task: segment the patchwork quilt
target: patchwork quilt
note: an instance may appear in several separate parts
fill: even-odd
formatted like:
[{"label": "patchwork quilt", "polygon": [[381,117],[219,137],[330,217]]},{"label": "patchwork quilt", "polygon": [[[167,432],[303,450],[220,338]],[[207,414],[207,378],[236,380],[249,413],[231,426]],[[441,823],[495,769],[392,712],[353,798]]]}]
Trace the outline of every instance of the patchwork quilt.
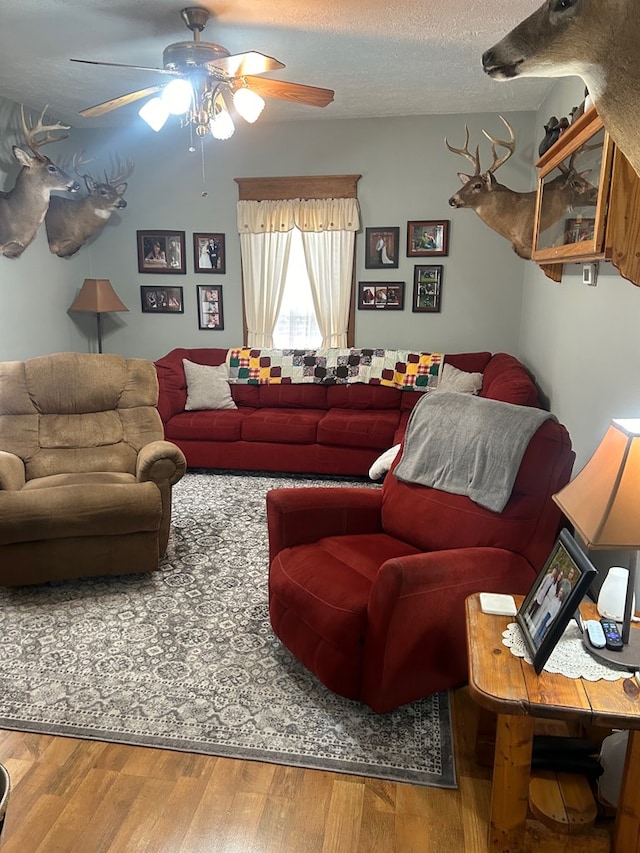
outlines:
[{"label": "patchwork quilt", "polygon": [[229,349],[227,357],[230,384],[283,384],[300,383],[333,384],[361,383],[391,387],[406,391],[426,391],[436,387],[444,358],[443,354],[384,349],[348,349],[332,348],[308,350],[240,347]]}]

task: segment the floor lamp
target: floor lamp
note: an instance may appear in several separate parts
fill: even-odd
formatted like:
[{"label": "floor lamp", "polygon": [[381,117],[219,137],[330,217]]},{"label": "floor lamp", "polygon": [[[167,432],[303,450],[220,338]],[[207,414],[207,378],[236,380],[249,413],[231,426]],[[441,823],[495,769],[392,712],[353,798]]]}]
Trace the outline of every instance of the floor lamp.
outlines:
[{"label": "floor lamp", "polygon": [[552,498],[590,549],[632,549],[625,602],[622,635],[624,648],[619,652],[589,647],[591,653],[609,662],[630,670],[640,670],[640,631],[630,631],[640,540],[640,419],[612,420],[601,442],[590,459],[576,477]]},{"label": "floor lamp", "polygon": [[102,353],[102,313],[125,312],[129,310],[118,297],[108,279],[85,279],[81,289],[69,309],[71,311],[95,313],[97,317],[98,353]]}]

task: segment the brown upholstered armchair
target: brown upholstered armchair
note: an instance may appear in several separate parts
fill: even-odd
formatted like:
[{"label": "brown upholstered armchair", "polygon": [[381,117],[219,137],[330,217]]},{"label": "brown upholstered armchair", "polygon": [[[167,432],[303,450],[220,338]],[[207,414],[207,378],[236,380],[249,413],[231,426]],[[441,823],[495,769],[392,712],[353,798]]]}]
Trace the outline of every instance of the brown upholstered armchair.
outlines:
[{"label": "brown upholstered armchair", "polygon": [[0,585],[13,586],[93,575],[113,575],[156,570],[167,545],[171,515],[171,487],[182,478],[187,464],[180,449],[163,439],[163,428],[157,409],[158,385],[154,364],[142,359],[127,359],[114,355],[60,353],[26,360],[0,363]]}]

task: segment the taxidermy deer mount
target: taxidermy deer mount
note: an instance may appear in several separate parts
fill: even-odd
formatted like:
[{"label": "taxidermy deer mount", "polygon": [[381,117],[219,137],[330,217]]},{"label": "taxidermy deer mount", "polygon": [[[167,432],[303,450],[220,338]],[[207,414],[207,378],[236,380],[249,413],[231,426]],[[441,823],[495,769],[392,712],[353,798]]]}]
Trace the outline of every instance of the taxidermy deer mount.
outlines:
[{"label": "taxidermy deer mount", "polygon": [[[495,173],[515,152],[515,134],[512,127],[504,117],[500,116],[509,133],[510,140],[500,140],[493,137],[484,130],[482,132],[492,144],[493,163],[485,173],[481,170],[478,145],[474,155],[469,152],[469,129],[465,124],[465,148],[455,148],[445,139],[445,144],[449,151],[459,154],[469,160],[475,169],[472,175],[457,173],[464,187],[449,199],[449,206],[456,208],[471,208],[491,228],[510,241],[516,254],[525,259],[531,259],[536,203],[536,191],[518,192],[510,189],[496,180]],[[577,150],[570,160],[568,166],[560,165],[561,174],[545,185],[545,202],[540,227],[543,231],[560,218],[576,204],[594,204],[597,198],[597,189],[586,180],[586,173],[577,173],[573,166]],[[507,148],[506,154],[498,155],[498,147]]]},{"label": "taxidermy deer mount", "polygon": [[95,234],[102,230],[114,211],[123,209],[128,205],[123,197],[128,185],[124,180],[133,173],[134,165],[130,160],[123,165],[118,158],[112,158],[110,172],[104,171],[104,182],[81,170],[90,160],[84,160],[84,151],[73,157],[73,167],[76,174],[83,179],[87,190],[87,195],[81,198],[52,197],[45,217],[45,224],[50,251],[60,257],[71,257]]},{"label": "taxidermy deer mount", "polygon": [[51,192],[56,190],[74,192],[80,189],[79,183],[54,164],[51,159],[41,153],[39,149],[43,145],[67,138],[68,134],[54,136],[56,132],[70,128],[61,124],[43,125],[46,106],[35,125],[28,125],[25,119],[24,109],[21,105],[21,123],[24,136],[28,149],[14,145],[12,149],[15,158],[22,167],[17,176],[13,189],[8,192],[0,191],[0,255],[12,258],[19,257],[33,240],[49,206]]},{"label": "taxidermy deer mount", "polygon": [[638,48],[640,44],[640,2],[636,0],[548,0],[540,8],[517,26],[500,41],[484,53],[482,60],[484,71],[496,80],[503,81],[518,77],[561,77],[575,75],[581,77],[588,88],[604,126],[640,177],[640,64],[638,60]]}]

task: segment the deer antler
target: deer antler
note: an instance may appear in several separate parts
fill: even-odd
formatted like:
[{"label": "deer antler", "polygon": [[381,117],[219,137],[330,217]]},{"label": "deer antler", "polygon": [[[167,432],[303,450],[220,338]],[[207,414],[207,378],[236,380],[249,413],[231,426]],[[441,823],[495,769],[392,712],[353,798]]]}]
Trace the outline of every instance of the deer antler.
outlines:
[{"label": "deer antler", "polygon": [[474,167],[474,175],[480,175],[481,171],[479,156],[479,146],[476,146],[476,151],[475,156],[470,153],[468,148],[469,140],[469,130],[467,125],[465,125],[465,141],[464,148],[456,148],[450,145],[446,137],[445,138],[445,145],[451,152],[461,155],[471,162]]},{"label": "deer antler", "polygon": [[[482,132],[485,136],[492,144],[493,162],[492,166],[488,169],[487,174],[492,174],[511,157],[515,150],[515,133],[512,127],[504,117],[500,116],[508,131],[510,136],[510,140],[500,140],[493,137],[483,128]],[[497,146],[506,147],[508,152],[500,158],[497,153]]]},{"label": "deer antler", "polygon": [[122,164],[120,157],[116,155],[115,159],[112,155],[110,159],[110,165],[111,167],[108,175],[106,169],[104,173],[106,183],[112,186],[116,186],[127,178],[132,174],[135,165],[133,161],[127,159],[125,164]]},{"label": "deer antler", "polygon": [[80,168],[81,168],[92,162],[94,158],[84,158],[85,152],[84,150],[74,154],[72,160],[72,165],[75,172],[78,176],[84,179],[89,178],[93,179],[91,175],[80,172]]},{"label": "deer antler", "polygon": [[[59,123],[52,125],[44,125],[43,121],[48,105],[45,106],[35,126],[29,126],[25,118],[24,109],[24,105],[21,105],[21,120],[23,132],[28,145],[35,155],[39,148],[46,144],[68,138],[69,134],[58,137],[53,136],[51,132],[63,130],[69,130],[71,126],[66,126]],[[36,138],[40,134],[44,134],[43,138],[39,140]]]}]

